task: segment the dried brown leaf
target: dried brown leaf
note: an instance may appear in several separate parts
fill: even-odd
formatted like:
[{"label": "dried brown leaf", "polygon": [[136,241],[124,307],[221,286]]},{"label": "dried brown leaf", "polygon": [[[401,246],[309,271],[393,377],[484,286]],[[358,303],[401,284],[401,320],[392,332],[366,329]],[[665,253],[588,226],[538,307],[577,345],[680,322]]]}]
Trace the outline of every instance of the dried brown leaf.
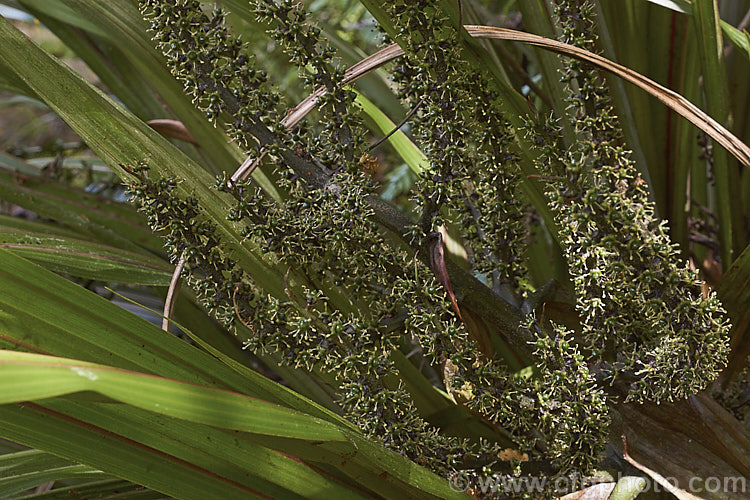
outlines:
[{"label": "dried brown leaf", "polygon": [[176,120],[166,119],[156,119],[146,122],[149,126],[163,136],[177,139],[188,142],[197,146],[199,145],[197,141],[187,129],[182,122]]},{"label": "dried brown leaf", "polygon": [[[633,70],[613,62],[597,54],[555,40],[532,34],[515,30],[486,26],[466,25],[466,30],[472,37],[513,41],[535,46],[571,57],[586,61],[599,68],[609,71],[642,89],[685,118],[707,134],[724,147],[744,165],[750,168],[750,148],[709,115],[680,95]],[[341,82],[342,86],[349,84],[403,54],[402,48],[394,44],[362,60],[349,68]],[[315,106],[318,100],[326,91],[321,87],[295,107],[290,110],[281,123],[287,128],[295,127]],[[233,181],[246,178],[260,160],[249,157],[232,176]]]},{"label": "dried brown leaf", "polygon": [[453,310],[463,322],[463,320],[451,283],[447,268],[445,262],[445,257],[443,245],[443,238],[441,233],[435,232],[430,235],[429,247],[430,257],[430,266],[433,272],[446,290],[449,296]]},{"label": "dried brown leaf", "polygon": [[653,470],[641,464],[628,455],[626,437],[622,434],[623,446],[624,449],[623,454],[624,459],[634,467],[643,472],[649,476],[666,490],[671,493],[680,500],[700,500],[700,498],[692,494],[673,485],[669,480]]}]

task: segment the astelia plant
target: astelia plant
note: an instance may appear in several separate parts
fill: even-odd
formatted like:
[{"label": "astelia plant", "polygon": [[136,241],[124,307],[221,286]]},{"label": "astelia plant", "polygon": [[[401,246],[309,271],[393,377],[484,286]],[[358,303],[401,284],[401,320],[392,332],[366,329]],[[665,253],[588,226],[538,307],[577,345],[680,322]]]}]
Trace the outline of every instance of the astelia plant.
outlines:
[{"label": "astelia plant", "polygon": [[[35,46],[4,20],[1,25],[3,86],[47,103],[119,178],[143,218],[120,206],[78,217],[74,211],[93,202],[61,176],[11,174],[1,178],[0,197],[35,212],[42,222],[4,220],[3,250],[0,352],[0,437],[35,449],[0,455],[15,494],[54,480],[50,494],[96,493],[188,498],[309,497],[459,498],[553,497],[608,480],[607,498],[634,498],[645,483],[617,476],[644,473],[657,482],[672,477],[678,496],[689,490],[718,498],[726,492],[707,488],[713,478],[740,478],[750,472],[742,408],[747,297],[737,286],[750,272],[743,204],[722,198],[747,183],[750,157],[744,120],[731,127],[724,62],[720,19],[713,1],[673,2],[672,35],[689,33],[676,20],[692,20],[702,64],[683,73],[683,86],[703,84],[708,114],[673,92],[600,56],[617,57],[628,37],[610,30],[620,11],[663,9],[633,0],[617,5],[580,0],[517,2],[525,27],[541,36],[474,25],[493,6],[479,1],[363,0],[357,8],[324,1],[329,11],[357,17],[386,48],[359,64],[348,45],[364,40],[339,33],[320,7],[290,0],[225,1],[222,8],[198,0],[34,1],[19,2],[81,56],[123,102],[114,102]],[[658,168],[632,92],[655,94],[671,110],[667,149],[685,145],[678,113],[702,132],[691,146],[690,177]],[[84,279],[151,287],[166,296],[162,331],[69,281]],[[693,232],[668,227],[671,188],[686,191]],[[728,23],[722,28],[735,45],[732,71],[748,63],[749,38]],[[492,45],[481,38],[521,40],[524,46]],[[700,427],[713,433],[687,442],[682,438]],[[406,186],[382,188],[402,170]],[[609,70],[640,87],[626,91]],[[282,75],[290,68],[300,84],[296,91]],[[397,126],[383,110],[406,115]],[[174,320],[189,343],[169,332]],[[715,234],[699,231],[717,220]],[[688,63],[669,54],[669,65]]]}]

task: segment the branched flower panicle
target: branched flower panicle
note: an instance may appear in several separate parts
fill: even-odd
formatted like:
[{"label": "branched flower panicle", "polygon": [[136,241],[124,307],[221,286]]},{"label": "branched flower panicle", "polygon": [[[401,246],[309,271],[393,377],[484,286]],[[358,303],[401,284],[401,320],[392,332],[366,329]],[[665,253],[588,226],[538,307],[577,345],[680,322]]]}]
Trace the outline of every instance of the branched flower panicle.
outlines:
[{"label": "branched flower panicle", "polygon": [[[555,459],[561,473],[574,464],[588,464],[576,455],[569,463],[559,459],[557,443],[564,441],[548,422],[540,434],[539,417],[552,408],[544,405],[521,422],[514,422],[510,400],[498,398],[500,388],[508,388],[512,394],[530,393],[537,385],[522,387],[499,362],[479,359],[478,350],[457,318],[444,291],[427,266],[416,262],[412,254],[388,243],[374,220],[366,198],[376,196],[366,177],[347,168],[321,189],[312,189],[293,176],[282,182],[290,197],[282,205],[266,200],[247,183],[219,181],[218,186],[238,200],[228,218],[246,225],[244,235],[273,261],[292,269],[305,269],[304,281],[287,284],[284,297],[270,295],[255,284],[252,278],[224,256],[221,242],[204,235],[193,240],[204,244],[200,251],[190,253],[191,282],[217,318],[230,327],[251,329],[248,347],[258,351],[278,351],[289,365],[335,373],[340,380],[341,405],[363,430],[406,455],[439,471],[468,467],[472,455],[482,467],[510,470],[499,458],[496,443],[477,450],[461,440],[443,436],[418,417],[409,396],[402,387],[385,387],[384,382],[395,369],[390,353],[399,345],[404,334],[416,340],[429,361],[455,371],[445,382],[477,402],[471,404],[498,424],[510,426],[517,443],[548,442],[546,453],[534,453],[534,458]],[[422,230],[433,230],[441,205],[460,214],[459,220],[475,230],[465,236],[474,249],[476,270],[495,273],[496,284],[507,284],[514,290],[525,270],[521,261],[523,208],[515,192],[518,176],[507,123],[497,110],[496,97],[484,79],[464,69],[453,34],[424,19],[430,29],[421,32],[424,41],[438,33],[443,37],[434,45],[415,42],[412,55],[425,56],[430,63],[404,63],[402,72],[414,71],[419,75],[404,95],[426,100],[419,126],[433,165],[420,182],[424,211]],[[242,81],[215,79],[222,75],[207,67],[213,54],[226,52],[225,45],[240,47],[224,30],[221,15],[207,18],[192,1],[166,0],[171,9],[167,14],[150,1],[147,9],[167,46],[192,47],[202,55],[185,60],[174,48],[175,69],[196,96],[196,102],[217,119],[225,110],[240,117],[233,127],[242,138],[248,133],[288,162],[283,154],[285,131],[273,127],[257,105],[252,113],[242,113],[247,97],[226,90]],[[351,96],[335,89],[341,72],[331,65],[330,51],[319,49],[316,30],[299,24],[304,17],[290,2],[262,3],[267,8],[259,10],[298,63],[314,67],[313,83],[326,85],[333,96],[329,116],[344,116]],[[352,140],[343,143],[340,137],[324,136],[321,141],[342,143],[334,152],[337,165],[348,164],[359,146],[356,123],[344,131]],[[167,196],[166,201],[145,203],[160,220],[179,216],[184,203]],[[272,90],[265,80],[242,86],[256,99]],[[209,42],[180,29],[208,25]],[[351,306],[346,311],[332,307],[329,296],[347,297]],[[546,368],[537,384],[553,381],[554,370]],[[561,397],[575,391],[558,387],[549,389]],[[499,207],[504,210],[504,217],[487,217]],[[216,93],[206,101],[200,92],[208,90]],[[203,253],[218,256],[216,260],[202,261]],[[411,22],[397,7],[397,18]],[[182,226],[175,239],[187,237]]]},{"label": "branched flower panicle", "polygon": [[[335,375],[342,409],[368,435],[420,463],[444,473],[465,469],[472,478],[495,472],[560,476],[592,469],[606,441],[609,418],[602,379],[628,383],[628,398],[666,400],[682,397],[704,387],[724,362],[728,327],[715,297],[702,298],[695,275],[679,264],[664,225],[657,222],[645,187],[622,146],[618,125],[598,74],[580,62],[570,62],[564,78],[573,90],[570,107],[578,142],[566,150],[555,119],[542,117],[527,130],[542,150],[542,168],[551,180],[549,189],[578,298],[583,344],[575,345],[571,331],[530,320],[523,331],[536,341],[537,366],[532,376],[513,374],[498,360],[483,358],[433,271],[418,258],[444,217],[464,228],[473,271],[482,274],[513,303],[524,281],[525,207],[517,190],[521,179],[513,135],[491,81],[463,61],[458,35],[435,2],[396,0],[387,5],[406,53],[396,70],[402,97],[418,110],[414,131],[431,164],[419,177],[416,196],[422,213],[412,232],[412,249],[382,228],[387,225],[374,186],[358,165],[366,137],[350,91],[339,87],[344,71],[302,7],[291,0],[254,0],[251,5],[312,88],[323,86],[321,131],[292,133],[279,124],[279,96],[225,25],[222,11],[204,14],[198,0],[141,0],[144,13],[151,20],[157,42],[195,102],[213,120],[225,123],[230,134],[247,149],[268,151],[278,170],[285,201],[268,200],[250,182],[219,179],[216,187],[235,199],[227,219],[242,232],[245,244],[274,269],[287,269],[283,285],[270,294],[236,263],[193,197],[178,192],[179,180],[151,180],[144,168],[135,169],[140,179],[131,187],[154,228],[165,232],[171,257],[185,256],[190,283],[216,318],[247,339],[247,347],[257,352],[278,352],[285,364]],[[498,443],[474,443],[444,435],[423,420],[398,376],[393,354],[406,339],[418,345],[427,362],[441,367],[450,397],[500,428],[498,441],[516,443],[509,461]],[[591,8],[584,1],[558,1],[565,41],[592,49]]]},{"label": "branched flower panicle", "polygon": [[[474,252],[473,268],[479,272],[494,273],[495,284],[507,284],[516,290],[525,270],[521,257],[524,243],[523,207],[517,190],[520,178],[508,123],[499,110],[498,97],[485,77],[473,71],[462,59],[456,33],[441,16],[440,10],[432,2],[392,2],[389,8],[406,53],[397,70],[403,96],[413,104],[421,103],[416,130],[430,161],[430,169],[423,173],[417,186],[423,213],[421,225],[424,232],[440,222],[439,208],[456,213],[461,226],[469,229],[463,235]],[[443,360],[449,373],[446,383],[450,391],[467,405],[508,431],[521,450],[528,452],[531,463],[522,465],[522,470],[564,475],[589,470],[595,463],[606,442],[608,423],[606,399],[590,373],[582,356],[563,338],[551,339],[539,332],[540,375],[529,379],[512,376],[505,367],[494,361],[476,359],[476,346],[466,349],[463,332],[448,325],[448,333],[430,354]],[[552,464],[543,470],[538,469],[540,463]],[[417,332],[426,330],[422,324],[417,323]],[[492,465],[503,471],[503,465],[496,462]],[[468,475],[482,474],[477,470],[471,470]]]},{"label": "branched flower panicle", "polygon": [[507,122],[499,111],[498,96],[491,88],[484,75],[472,69],[462,58],[457,33],[434,2],[424,1],[391,1],[388,8],[396,28],[403,35],[401,41],[406,53],[396,70],[397,79],[400,83],[402,96],[414,106],[421,102],[415,129],[429,160],[429,168],[421,174],[417,186],[419,203],[423,210],[421,229],[426,233],[442,223],[441,216],[456,217],[455,223],[464,230],[463,237],[473,251],[473,266],[476,271],[486,274],[498,287],[503,285],[515,291],[525,271],[522,255],[525,243],[523,222],[524,206],[517,190],[520,176],[512,149],[512,135]]},{"label": "branched flower panicle", "polygon": [[[383,385],[384,378],[395,369],[389,355],[398,340],[393,328],[364,318],[355,312],[345,313],[329,307],[327,299],[320,291],[303,286],[288,292],[287,300],[278,299],[259,288],[248,274],[224,253],[213,224],[206,220],[195,199],[177,194],[178,180],[151,180],[145,167],[133,169],[140,179],[130,187],[140,209],[146,213],[150,226],[165,235],[169,252],[174,257],[184,255],[189,282],[214,316],[230,328],[245,325],[254,335],[247,343],[257,351],[280,352],[289,365],[308,369],[319,368],[336,374],[341,381],[341,402],[351,418],[366,432],[391,447],[434,468],[450,468],[457,463],[466,447],[462,440],[442,436],[419,417],[403,387],[388,388]],[[265,202],[259,195],[248,196],[257,203],[252,214],[244,213],[244,217],[267,229],[276,224],[294,224],[294,215],[288,214],[286,220],[277,218],[281,209]],[[279,233],[270,232],[267,242],[288,261],[292,259],[287,242]],[[229,186],[224,180],[222,189],[243,191],[249,187],[241,183]],[[330,202],[337,203],[337,198],[331,197]],[[233,218],[241,217],[236,210]]]},{"label": "branched flower panicle", "polygon": [[223,319],[227,325],[231,324],[232,308],[228,301],[235,287],[235,283],[241,280],[242,272],[235,261],[228,257],[221,247],[221,243],[216,234],[215,225],[207,219],[198,205],[197,199],[178,195],[177,188],[180,181],[176,179],[165,179],[153,180],[149,178],[146,163],[134,167],[134,171],[139,180],[128,186],[138,208],[146,214],[148,223],[153,230],[162,233],[165,238],[165,245],[171,257],[175,261],[182,255],[185,259],[184,271],[189,277],[189,282],[215,317]]},{"label": "branched flower panicle", "polygon": [[[278,351],[291,366],[322,369],[336,374],[341,380],[341,404],[362,429],[403,453],[435,468],[451,467],[459,451],[465,448],[461,441],[442,436],[418,417],[407,392],[400,387],[388,388],[382,384],[388,374],[395,370],[389,353],[399,344],[403,322],[395,308],[407,304],[396,299],[402,291],[393,278],[412,270],[413,257],[403,250],[392,250],[373,221],[365,198],[375,195],[367,177],[347,169],[336,175],[335,182],[302,183],[295,175],[284,182],[290,196],[282,206],[268,201],[246,183],[219,179],[218,188],[232,194],[237,201],[228,218],[247,224],[244,234],[272,260],[307,273],[307,278],[285,286],[286,297],[273,296],[259,288],[248,274],[223,257],[222,242],[206,234],[192,235],[180,214],[185,205],[168,190],[149,196],[151,186],[144,177],[142,187],[135,187],[159,229],[180,229],[172,239],[188,238],[203,244],[199,251],[172,249],[199,255],[219,255],[219,262],[189,262],[191,281],[214,315],[229,327],[250,329],[254,334],[247,344],[253,349]],[[243,87],[250,95],[227,91],[244,80],[221,79],[220,67],[211,68],[215,56],[242,46],[224,31],[221,13],[209,19],[197,3],[186,0],[145,1],[144,10],[152,20],[163,49],[170,55],[174,70],[196,96],[196,103],[217,119],[225,110],[239,117],[233,127],[243,138],[248,133],[288,163],[309,161],[291,154],[283,141],[286,131],[270,125],[271,116],[263,114],[262,96],[271,92],[263,74],[254,72],[265,80]],[[333,86],[337,73],[327,67],[330,50],[316,56],[315,32],[295,25],[306,36],[286,39],[287,43],[305,42],[298,47],[300,60],[315,66]],[[434,291],[426,303],[408,304],[412,308],[447,308],[445,296]],[[336,310],[323,291],[351,299],[350,310]],[[345,160],[361,144],[352,131],[352,140],[339,152]],[[280,30],[286,25],[280,11],[273,14]],[[258,106],[246,107],[247,99],[255,99]],[[179,52],[188,48],[195,51],[187,57]],[[214,92],[207,99],[201,94],[206,91]],[[310,189],[318,183],[324,189]],[[427,288],[438,291],[437,284]]]},{"label": "branched flower panicle", "polygon": [[565,473],[581,473],[593,469],[607,441],[609,424],[609,415],[604,392],[597,384],[587,365],[585,358],[574,345],[571,332],[557,325],[551,335],[544,333],[537,336],[537,348],[539,377],[516,376],[511,387],[498,391],[496,387],[489,387],[482,395],[483,400],[476,403],[488,407],[496,407],[504,416],[503,425],[520,436],[544,436],[542,441],[531,439],[520,441],[523,450],[533,456],[541,453],[556,469]]},{"label": "branched flower panicle", "polygon": [[198,0],[141,0],[141,9],[146,19],[151,21],[151,28],[158,46],[166,56],[173,73],[183,83],[188,94],[192,95],[194,104],[215,122],[222,122],[233,139],[249,153],[257,156],[265,148],[275,158],[288,167],[318,183],[325,182],[326,173],[319,169],[309,170],[305,161],[293,153],[295,140],[280,123],[278,109],[282,98],[269,82],[265,71],[256,68],[252,59],[246,52],[240,38],[232,35],[225,26],[223,10],[216,9],[211,16],[204,13]]},{"label": "branched flower panicle", "polygon": [[[545,168],[552,177],[565,179],[550,185],[550,195],[559,223],[570,270],[578,297],[577,306],[582,318],[583,333],[594,360],[603,362],[611,377],[628,382],[628,399],[666,401],[682,398],[701,390],[714,379],[726,360],[728,326],[723,310],[714,293],[704,298],[696,274],[679,262],[678,253],[668,234],[666,225],[655,218],[653,203],[648,200],[647,188],[622,144],[621,132],[604,84],[595,70],[582,62],[571,60],[567,65],[564,79],[571,89],[570,108],[578,142],[562,155],[558,127],[554,120],[544,120],[531,131],[544,147]],[[591,3],[577,0],[557,1],[564,42],[591,50],[595,50]]]},{"label": "branched flower panicle", "polygon": [[[513,454],[520,462],[515,466],[524,473],[549,478],[586,474],[594,469],[607,442],[610,419],[606,395],[598,384],[584,357],[574,343],[571,332],[560,326],[555,326],[552,332],[540,330],[534,317],[529,317],[528,326],[536,331],[537,362],[535,374],[508,374],[507,369],[496,362],[468,363],[463,359],[451,364],[451,375],[446,385],[455,387],[454,393],[467,406],[506,430],[518,447]],[[470,476],[479,471],[468,471]]]}]

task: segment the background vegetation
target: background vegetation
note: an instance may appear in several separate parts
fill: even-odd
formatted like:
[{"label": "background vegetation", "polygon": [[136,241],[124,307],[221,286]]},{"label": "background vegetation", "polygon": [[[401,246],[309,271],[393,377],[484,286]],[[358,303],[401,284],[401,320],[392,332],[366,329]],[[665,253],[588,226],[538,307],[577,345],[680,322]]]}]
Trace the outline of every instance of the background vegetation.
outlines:
[{"label": "background vegetation", "polygon": [[[179,19],[158,11],[158,3],[126,0],[5,0],[0,30],[0,200],[0,438],[0,492],[10,497],[244,498],[249,497],[414,498],[482,496],[478,480],[488,476],[561,477],[607,473],[673,477],[684,490],[691,477],[747,477],[750,471],[747,423],[750,289],[750,176],[747,171],[750,49],[748,1],[604,0],[578,12],[579,2],[446,0],[412,11],[402,2],[326,0],[303,5],[317,31],[263,2],[203,2],[208,16],[216,3],[224,9],[228,41],[241,34],[245,59],[236,44],[180,38]],[[685,97],[734,134],[728,137],[704,115],[681,116],[676,96],[640,87],[530,44],[473,37],[459,25],[489,25],[525,31],[599,53]],[[343,91],[344,70],[383,48],[383,32],[408,55],[363,75]],[[590,220],[617,209],[612,193],[643,209],[632,226],[619,222],[578,233],[578,206]],[[321,85],[329,92],[299,126],[286,113]],[[205,42],[235,77],[185,62]],[[618,229],[616,246],[636,241],[635,257],[597,254],[608,227]],[[640,264],[612,281],[617,291],[601,285],[613,263]],[[254,167],[249,181],[230,178],[249,155]],[[450,489],[459,472],[474,482],[467,494]],[[653,278],[650,288],[626,295],[626,285]],[[607,490],[601,498],[633,498],[637,485],[624,492]],[[627,172],[627,191],[617,192],[618,173]],[[174,324],[161,329],[165,300]],[[703,491],[701,497],[724,498],[742,495]],[[175,266],[191,286],[175,286]],[[218,22],[206,28],[207,38],[223,31]],[[687,267],[700,271],[703,295]],[[623,459],[623,434],[635,465]],[[641,333],[655,325],[664,326],[651,339]],[[406,117],[405,124],[384,142],[378,142]],[[457,135],[442,134],[453,119]],[[268,143],[260,123],[277,136]]]}]

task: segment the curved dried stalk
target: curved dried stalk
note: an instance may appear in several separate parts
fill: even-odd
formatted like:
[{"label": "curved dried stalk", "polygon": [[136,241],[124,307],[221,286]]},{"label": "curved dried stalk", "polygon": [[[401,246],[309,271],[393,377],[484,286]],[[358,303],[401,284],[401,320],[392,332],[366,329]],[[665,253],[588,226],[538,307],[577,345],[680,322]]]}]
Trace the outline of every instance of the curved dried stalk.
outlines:
[{"label": "curved dried stalk", "polygon": [[183,253],[180,257],[174,271],[165,301],[162,322],[162,329],[165,331],[170,332],[170,327],[171,319],[179,290],[181,279],[181,275],[185,262],[185,254]]},{"label": "curved dried stalk", "polygon": [[[356,63],[345,71],[345,75],[340,85],[347,85],[371,72],[404,53],[398,45],[394,44]],[[280,123],[286,128],[290,129],[300,122],[306,115],[314,109],[318,99],[326,93],[325,87],[320,87],[296,106],[290,109]],[[249,156],[230,178],[234,182],[246,178],[255,169],[266,153],[264,148],[259,157]]]},{"label": "curved dried stalk", "polygon": [[[583,60],[601,69],[608,71],[637,86],[692,123],[725,148],[745,166],[750,168],[750,148],[714,119],[695,105],[677,93],[630,69],[591,52],[555,40],[532,34],[515,30],[487,26],[465,25],[466,30],[472,37],[480,38],[515,41],[535,46],[567,56]],[[348,68],[340,84],[347,85],[403,54],[403,50],[395,44],[379,51]],[[314,108],[318,99],[327,91],[321,87],[289,111],[281,123],[286,128],[294,127]],[[232,176],[232,181],[246,178],[258,164],[266,151],[259,157],[248,157]]]}]

